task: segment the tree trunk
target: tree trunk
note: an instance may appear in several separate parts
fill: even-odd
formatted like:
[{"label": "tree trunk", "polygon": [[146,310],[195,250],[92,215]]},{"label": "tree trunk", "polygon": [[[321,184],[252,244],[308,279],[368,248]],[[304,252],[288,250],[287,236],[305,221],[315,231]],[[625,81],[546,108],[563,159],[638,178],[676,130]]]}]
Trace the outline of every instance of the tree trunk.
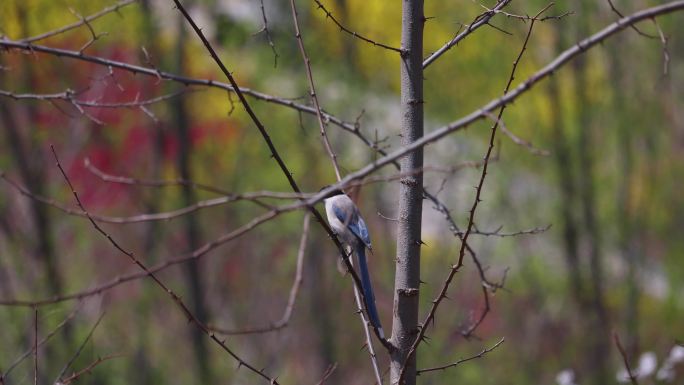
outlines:
[{"label": "tree trunk", "polygon": [[[178,168],[182,180],[192,180],[190,164],[191,149],[190,124],[185,103],[183,97],[173,98],[172,108],[177,137],[179,143]],[[197,260],[191,260],[185,266],[184,270],[189,288],[189,293],[192,312],[200,322],[207,323],[208,313],[203,296],[203,286],[200,277],[200,268]],[[200,382],[204,384],[212,383],[205,336],[199,328],[191,328],[195,360]],[[195,215],[191,213],[183,217],[187,242],[190,250],[196,250],[200,244],[200,237],[199,224]],[[183,17],[179,15],[178,23],[179,29],[176,50],[176,72],[185,73],[184,57],[186,44],[185,23]],[[188,185],[183,185],[181,189],[184,206],[188,206],[196,201],[195,191]]]},{"label": "tree trunk", "polygon": [[[401,370],[418,330],[418,317],[420,270],[420,260],[423,174],[411,172],[423,167],[423,151],[421,147],[400,159],[401,173],[410,175],[401,179],[398,218],[398,230],[392,338],[392,343],[396,348],[391,355],[390,379],[392,384],[398,383]],[[424,18],[423,13],[423,0],[404,0],[402,15],[402,47],[405,51],[401,58],[401,75],[402,145],[408,145],[423,136],[423,93],[422,46]],[[407,362],[403,380],[406,385],[416,384],[416,354]]]},{"label": "tree trunk", "polygon": [[[590,285],[592,290],[588,318],[591,322],[589,343],[587,356],[593,384],[599,385],[609,382],[608,358],[611,346],[609,335],[609,319],[604,297],[604,278],[601,245],[601,231],[596,213],[597,211],[594,167],[595,161],[595,133],[592,126],[594,115],[594,110],[589,99],[588,91],[592,86],[589,82],[587,74],[588,68],[585,56],[580,56],[573,63],[572,68],[576,82],[575,91],[578,131],[577,148],[578,162],[581,172],[578,179],[578,189],[580,208],[583,225],[583,237],[586,243],[588,256]],[[589,32],[588,20],[584,19],[578,23],[577,38],[584,36]],[[595,11],[593,3],[582,1],[580,11],[589,14]]]}]

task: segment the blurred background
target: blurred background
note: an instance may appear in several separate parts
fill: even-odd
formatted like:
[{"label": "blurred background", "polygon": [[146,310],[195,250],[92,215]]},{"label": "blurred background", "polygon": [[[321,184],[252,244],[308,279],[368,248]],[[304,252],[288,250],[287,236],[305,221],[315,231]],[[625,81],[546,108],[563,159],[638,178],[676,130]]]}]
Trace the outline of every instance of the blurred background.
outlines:
[{"label": "blurred background", "polygon": [[[504,288],[489,293],[490,310],[470,339],[462,335],[485,310],[482,281],[471,259],[467,257],[419,352],[419,369],[474,355],[505,337],[504,343],[480,359],[418,377],[424,384],[610,384],[628,381],[613,335],[618,335],[641,384],[684,384],[684,110],[684,14],[674,14],[657,19],[667,45],[652,21],[638,24],[639,32],[628,29],[570,63],[510,106],[503,115],[506,128],[541,152],[517,144],[500,132],[475,221],[478,230],[496,235],[473,235],[469,240],[492,283],[505,279]],[[15,361],[33,347],[35,316],[32,306],[17,306],[16,300],[48,299],[93,288],[139,270],[83,219],[36,200],[37,195],[78,210],[52,156],[52,144],[85,206],[92,214],[119,217],[170,211],[222,195],[184,185],[156,187],[105,182],[87,162],[104,173],[148,180],[190,180],[234,192],[291,190],[236,96],[215,87],[190,86],[77,59],[0,49],[0,167],[6,180],[0,184],[0,369],[5,385],[33,382],[33,358]],[[264,380],[244,369],[192,327],[170,298],[148,279],[137,279],[80,299],[38,306],[38,349],[39,382],[53,382],[101,319],[66,375],[112,354],[78,382],[97,384],[161,384],[258,383]],[[275,332],[229,336],[226,343],[245,359],[286,384],[318,382],[327,368],[336,363],[328,384],[372,384],[374,380],[348,277],[339,271],[337,250],[313,220],[304,257],[303,280],[289,325]],[[34,42],[199,79],[226,80],[170,1],[3,0],[0,4],[0,34],[11,40],[27,38],[68,25],[116,4],[122,7],[80,27]],[[281,318],[295,274],[303,212],[285,214],[191,262],[164,269],[159,276],[208,324],[227,330],[265,327]],[[385,151],[399,146],[399,61],[396,53],[365,43],[341,31],[313,1],[298,1],[300,21],[322,108],[352,125],[358,123],[361,135]],[[241,86],[310,106],[305,69],[295,40],[289,1],[205,0],[185,3]],[[501,13],[431,65],[425,72],[425,132],[449,123],[501,95],[530,23]],[[243,201],[206,208],[171,220],[102,225],[116,240],[150,266],[188,253],[244,224],[267,209],[253,202]],[[302,190],[314,192],[336,180],[314,116],[279,105],[248,98]],[[459,228],[465,228],[481,168],[456,166],[482,162],[492,122],[479,122],[426,148],[426,165],[457,168],[456,172],[426,172],[425,187],[445,204]],[[557,1],[546,15],[570,15],[537,23],[513,83],[522,81],[573,44],[619,18],[606,1]],[[365,185],[356,192],[374,243],[371,267],[378,305],[386,331],[391,324],[398,180]],[[423,214],[421,320],[440,289],[461,245],[441,213],[426,199]],[[324,7],[349,29],[391,46],[400,46],[401,9],[396,1],[327,0]],[[486,9],[477,1],[426,2],[425,55],[435,51]],[[358,169],[380,156],[356,136],[330,123],[327,132],[345,174]],[[537,14],[546,1],[515,0],[504,10],[516,15]],[[624,15],[660,3],[656,1],[616,0],[615,5]],[[376,342],[381,368],[388,368],[388,355]],[[31,200],[7,179],[35,194]],[[391,177],[396,171],[388,166],[377,174]],[[264,30],[263,7],[273,48]],[[67,92],[65,99],[44,96]]]}]

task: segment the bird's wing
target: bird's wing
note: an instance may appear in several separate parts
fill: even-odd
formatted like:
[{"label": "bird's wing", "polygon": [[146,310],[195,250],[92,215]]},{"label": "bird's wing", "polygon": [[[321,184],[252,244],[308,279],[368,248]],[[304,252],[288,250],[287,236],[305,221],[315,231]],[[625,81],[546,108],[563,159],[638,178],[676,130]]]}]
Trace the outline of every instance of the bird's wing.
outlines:
[{"label": "bird's wing", "polygon": [[345,210],[338,206],[334,206],[333,211],[338,220],[348,228],[356,238],[360,240],[366,247],[371,248],[371,243],[369,233],[365,223],[356,210]]}]

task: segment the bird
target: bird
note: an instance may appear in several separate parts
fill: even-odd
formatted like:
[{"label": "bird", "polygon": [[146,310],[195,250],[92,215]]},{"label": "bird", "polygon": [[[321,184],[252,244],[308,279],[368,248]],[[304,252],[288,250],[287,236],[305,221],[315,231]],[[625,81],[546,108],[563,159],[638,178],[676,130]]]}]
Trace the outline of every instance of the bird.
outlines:
[{"label": "bird", "polygon": [[362,217],[358,208],[353,202],[350,197],[340,190],[333,190],[324,200],[328,222],[332,229],[343,243],[350,247],[352,251],[356,254],[358,259],[363,293],[366,300],[368,316],[372,325],[378,332],[381,338],[385,338],[376,307],[374,293],[371,282],[366,255],[366,248],[372,252],[371,242],[367,226]]}]

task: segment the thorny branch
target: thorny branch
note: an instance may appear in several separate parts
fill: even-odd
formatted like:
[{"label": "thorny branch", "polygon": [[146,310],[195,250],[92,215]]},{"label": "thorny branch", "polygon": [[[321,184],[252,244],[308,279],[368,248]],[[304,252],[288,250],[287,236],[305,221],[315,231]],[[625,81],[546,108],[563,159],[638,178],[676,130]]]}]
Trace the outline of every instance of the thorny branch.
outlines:
[{"label": "thorny branch", "polygon": [[309,89],[310,97],[315,109],[321,136],[325,146],[326,151],[331,160],[333,166],[337,181],[341,180],[341,175],[336,155],[330,144],[326,131],[326,126],[321,111],[320,105],[316,91],[309,58],[306,52],[299,24],[297,8],[296,7],[295,0],[290,0],[291,10],[295,31],[295,35],[302,58],[304,62],[305,69],[309,85]]},{"label": "thorny branch", "polygon": [[70,376],[66,378],[55,383],[55,385],[67,385],[73,382],[79,378],[83,375],[91,372],[94,368],[102,363],[111,359],[122,357],[122,355],[109,355],[111,356],[100,357],[88,365],[84,368],[74,373]]},{"label": "thorny branch", "polygon": [[491,352],[501,345],[505,340],[505,338],[501,338],[497,343],[489,348],[485,348],[479,353],[475,355],[462,359],[460,359],[452,363],[430,368],[422,369],[417,370],[416,374],[420,375],[424,373],[435,371],[442,370],[457,366],[465,362],[481,358],[487,354]]},{"label": "thorny branch", "polygon": [[[236,88],[230,84],[213,80],[188,77],[174,74],[149,67],[140,66],[128,63],[80,53],[76,51],[33,44],[20,41],[15,41],[0,37],[0,47],[19,49],[31,53],[38,52],[59,57],[66,57],[105,66],[110,69],[110,76],[113,76],[112,68],[129,72],[133,74],[140,74],[183,84],[189,86],[193,85],[217,88],[236,93]],[[239,87],[237,90],[243,94],[248,95],[256,99],[290,108],[302,112],[315,115],[317,110],[310,106],[298,103],[292,100],[267,94],[244,87]],[[359,127],[353,123],[346,122],[322,110],[324,121],[332,123],[347,131],[354,133],[358,131]]]},{"label": "thorny branch", "polygon": [[13,369],[25,359],[33,354],[36,350],[36,348],[42,346],[46,343],[60,330],[70,321],[72,320],[79,310],[81,306],[77,305],[66,318],[62,321],[51,331],[44,337],[35,345],[20,356],[12,362],[4,372],[0,373],[0,384],[4,383],[4,381]]},{"label": "thorny branch", "polygon": [[158,180],[142,179],[110,174],[103,171],[93,165],[89,158],[84,158],[84,164],[86,169],[105,182],[112,183],[135,186],[154,187],[159,187],[157,188],[176,186],[176,187],[189,186],[196,189],[221,195],[228,196],[233,194],[225,189],[189,180],[182,179],[164,180]]},{"label": "thorny branch", "polygon": [[78,16],[79,21],[54,30],[50,31],[31,37],[21,39],[22,42],[31,43],[51,37],[85,25],[92,31],[92,28],[89,23],[101,17],[113,12],[117,12],[121,9],[137,1],[138,0],[123,0],[111,6],[107,7],[96,13],[85,17]]},{"label": "thorny branch", "polygon": [[[176,186],[186,184],[217,193],[220,193],[224,196],[198,201],[190,205],[173,210],[164,212],[140,214],[129,216],[108,216],[89,213],[91,218],[99,222],[117,224],[129,224],[156,221],[168,221],[205,209],[242,201],[247,201],[269,210],[275,209],[276,207],[263,201],[265,199],[288,200],[304,199],[315,195],[311,193],[289,193],[270,191],[262,191],[239,193],[233,193],[221,190],[212,186],[195,184],[191,181],[142,180],[105,174],[94,166],[86,159],[86,167],[104,180],[115,183],[121,183],[129,185],[141,185],[151,187],[161,187]],[[370,177],[350,183],[346,187],[351,188],[368,184],[396,180],[407,176],[430,171],[442,173],[453,174],[466,167],[481,167],[481,162],[468,162],[449,167],[441,167],[427,166],[414,171],[383,176]],[[32,191],[10,178],[0,168],[0,179],[2,179],[22,195],[41,203],[57,209],[68,215],[86,217],[86,213],[60,203],[51,198],[44,197]],[[492,232],[481,234],[484,235],[498,235]]]},{"label": "thorny branch", "polygon": [[[665,36],[656,19],[652,19],[652,20],[657,31],[659,35],[655,35],[644,32],[635,25],[630,25],[630,27],[640,35],[650,39],[659,39],[663,47],[662,49],[663,55],[663,75],[667,75],[669,66],[670,56],[668,46],[668,38]],[[611,0],[607,0],[610,6],[611,10],[621,18],[624,18],[624,16],[615,6]]]},{"label": "thorny branch", "polygon": [[69,103],[82,114],[99,125],[104,124],[85,111],[82,107],[93,108],[137,108],[157,122],[158,120],[146,106],[166,101],[193,91],[194,90],[184,90],[148,99],[140,100],[138,94],[134,100],[127,102],[104,102],[93,100],[86,100],[75,98],[79,93],[72,90],[68,90],[59,93],[43,94],[16,93],[4,90],[0,90],[0,96],[2,96],[16,100],[34,100],[50,102],[59,110],[65,112],[60,108],[54,104],[56,100],[61,100]]},{"label": "thorny branch", "polygon": [[60,171],[73,195],[77,204],[82,211],[86,213],[89,221],[96,231],[106,238],[112,246],[125,255],[151,278],[163,291],[167,293],[180,309],[189,321],[205,334],[239,363],[239,365],[244,366],[256,374],[262,377],[275,385],[279,384],[277,380],[265,374],[263,370],[258,369],[241,358],[221,340],[202,323],[196,317],[185,304],[177,294],[168,287],[131,252],[125,249],[97,224],[97,222],[90,217],[87,211],[81,202],[80,198],[63,168],[55,151],[53,145],[51,147],[57,166]]},{"label": "thorny branch", "polygon": [[[476,189],[475,198],[469,213],[468,225],[462,239],[458,257],[458,262],[452,266],[439,294],[436,299],[432,301],[432,305],[427,316],[420,326],[418,333],[402,367],[400,374],[398,383],[401,384],[407,365],[411,358],[416,352],[418,346],[424,338],[428,327],[434,318],[438,307],[444,298],[455,275],[462,267],[467,245],[467,241],[473,228],[475,215],[478,205],[481,201],[481,195],[488,168],[489,161],[494,147],[496,132],[504,112],[506,105],[501,105],[497,118],[492,126],[489,144],[484,159],[484,163],[479,181]],[[504,90],[506,95],[513,81],[517,67],[525,51],[537,17],[547,10],[552,4],[549,5],[539,11],[531,23],[521,49],[513,64],[508,81]],[[484,297],[488,302],[488,296]],[[482,319],[477,324],[481,323]]]},{"label": "thorny branch", "polygon": [[326,17],[332,20],[334,24],[340,28],[340,30],[354,37],[378,47],[397,52],[401,54],[404,53],[404,49],[394,47],[381,43],[375,41],[353,31],[347,28],[339,21],[335,17],[331,12],[326,9],[322,3],[318,0],[314,0],[320,10],[325,13]]},{"label": "thorny branch", "polygon": [[[222,236],[187,255],[175,258],[157,265],[153,270],[154,272],[162,270],[170,266],[198,258],[219,246],[242,235],[263,223],[283,213],[302,208],[312,206],[323,199],[327,194],[336,189],[344,189],[352,183],[388,164],[394,164],[396,159],[418,147],[427,145],[451,133],[463,128],[484,117],[493,109],[510,103],[533,88],[537,83],[577,56],[632,24],[680,10],[684,8],[684,0],[679,0],[662,5],[642,10],[608,26],[563,52],[548,64],[514,89],[501,97],[493,100],[474,112],[448,125],[435,130],[418,141],[389,153],[380,150],[383,156],[364,168],[348,175],[341,181],[298,203],[279,207],[254,219],[241,227]],[[7,300],[0,301],[0,305],[11,306],[35,306],[67,300],[81,298],[100,293],[123,282],[139,278],[136,274],[123,277],[116,278],[104,285],[81,293],[38,301]],[[0,39],[0,46],[28,49],[23,44]],[[434,203],[439,201],[425,190],[425,196]],[[443,212],[448,213],[448,209],[443,206]],[[118,65],[131,66],[127,64],[119,62]],[[97,58],[103,61],[108,59]],[[139,67],[143,70],[151,70]],[[352,275],[356,274],[351,270]]]},{"label": "thorny branch", "polygon": [[268,22],[264,5],[264,1],[260,0],[260,8],[263,22],[263,26],[261,30],[256,33],[257,34],[265,32],[267,39],[268,43],[272,50],[274,55],[274,68],[277,67],[279,55],[277,51],[274,43],[272,39],[270,31],[268,26]]},{"label": "thorny branch", "polygon": [[[528,15],[521,15],[507,12],[502,10],[490,9],[483,4],[480,4],[481,7],[487,10],[487,12],[493,12],[497,14],[501,14],[509,18],[518,19],[524,22],[533,20],[534,21],[540,21],[542,22],[550,20],[559,20],[565,17],[573,14],[572,10],[558,15],[552,15],[543,17],[537,16],[532,17]],[[550,4],[555,5],[555,2]]]},{"label": "thorny branch", "polygon": [[423,69],[426,68],[441,56],[473,32],[484,25],[488,25],[490,20],[497,12],[507,6],[512,0],[500,0],[494,8],[483,13],[476,17],[473,21],[463,32],[459,33],[451,40],[444,45],[439,49],[427,57],[423,62]]},{"label": "thorny branch", "polygon": [[[276,161],[291,187],[296,193],[302,192],[275,147],[262,123],[251,108],[233,77],[224,64],[218,56],[210,43],[182,5],[179,0],[173,0],[177,8],[186,19],[205,46],[211,56],[229,81],[234,90],[241,102],[244,108],[259,131],[267,145],[271,153],[272,158]],[[321,215],[311,204],[306,206],[336,245],[339,253],[342,257],[358,288],[362,287],[360,279],[354,270],[346,254],[342,245]],[[382,337],[378,329],[374,327],[374,331],[377,337],[388,350],[392,348],[391,344],[386,339]],[[364,300],[367,309],[370,308],[368,300],[364,295]],[[325,190],[325,195],[319,194],[321,198],[331,192]]]}]

